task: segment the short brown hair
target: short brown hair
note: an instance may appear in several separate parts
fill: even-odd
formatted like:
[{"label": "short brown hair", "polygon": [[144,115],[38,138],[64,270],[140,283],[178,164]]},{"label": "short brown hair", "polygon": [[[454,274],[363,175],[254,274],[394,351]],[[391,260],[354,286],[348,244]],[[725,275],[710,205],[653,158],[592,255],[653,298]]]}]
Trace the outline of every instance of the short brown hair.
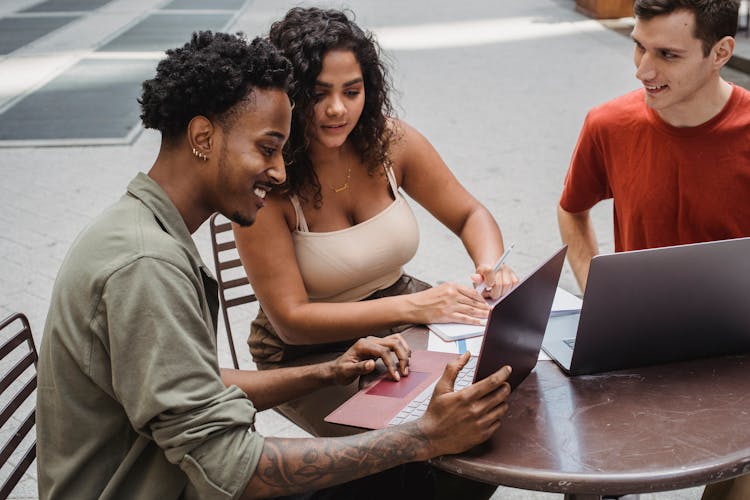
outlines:
[{"label": "short brown hair", "polygon": [[739,8],[740,2],[737,0],[635,0],[634,13],[637,18],[648,20],[660,15],[666,15],[679,10],[685,10],[693,13],[696,21],[694,37],[702,41],[704,56],[708,56],[715,43],[726,36],[734,37],[737,33]]}]

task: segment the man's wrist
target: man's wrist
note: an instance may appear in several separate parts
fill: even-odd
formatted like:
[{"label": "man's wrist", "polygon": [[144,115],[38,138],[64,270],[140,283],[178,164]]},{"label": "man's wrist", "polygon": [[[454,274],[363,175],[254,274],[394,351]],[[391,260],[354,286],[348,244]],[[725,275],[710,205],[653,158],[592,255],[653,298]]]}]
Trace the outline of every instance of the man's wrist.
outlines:
[{"label": "man's wrist", "polygon": [[317,370],[317,374],[316,378],[320,381],[321,385],[324,386],[332,385],[336,384],[337,377],[336,366],[336,360],[331,360],[316,365]]},{"label": "man's wrist", "polygon": [[416,450],[419,461],[426,461],[442,454],[437,448],[435,443],[428,435],[425,429],[425,424],[424,417],[403,426],[413,426],[407,430],[417,445]]}]

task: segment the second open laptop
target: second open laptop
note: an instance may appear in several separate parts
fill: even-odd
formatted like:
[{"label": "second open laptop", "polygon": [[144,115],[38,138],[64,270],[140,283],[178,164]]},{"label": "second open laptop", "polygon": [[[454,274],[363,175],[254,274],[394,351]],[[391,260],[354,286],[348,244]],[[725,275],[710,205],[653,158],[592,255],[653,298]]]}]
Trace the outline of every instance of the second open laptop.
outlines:
[{"label": "second open laptop", "polygon": [[750,308],[747,303],[750,296],[750,237],[595,256],[592,260],[580,314],[550,318],[543,344],[544,351],[570,375],[583,375],[619,369],[720,355],[750,352]]},{"label": "second open laptop", "polygon": [[[486,325],[482,347],[478,357],[473,357],[460,373],[455,386],[456,390],[483,379],[505,365],[513,367],[509,382],[513,389],[525,379],[536,364],[566,253],[565,246],[517,285],[493,307]],[[325,418],[327,422],[373,429],[381,428],[405,422],[419,417],[426,408],[436,383],[441,376],[447,363],[457,358],[456,354],[415,350],[410,360],[410,375],[396,382],[383,375],[359,391]]]}]

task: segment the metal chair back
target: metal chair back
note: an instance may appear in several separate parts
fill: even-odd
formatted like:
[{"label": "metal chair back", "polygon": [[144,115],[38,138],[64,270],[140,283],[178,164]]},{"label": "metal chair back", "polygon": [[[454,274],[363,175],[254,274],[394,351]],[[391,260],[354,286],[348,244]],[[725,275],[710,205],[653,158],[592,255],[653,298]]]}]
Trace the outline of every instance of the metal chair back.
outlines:
[{"label": "metal chair back", "polygon": [[220,214],[216,213],[210,217],[209,223],[216,275],[219,287],[219,298],[232,359],[235,369],[239,368],[238,360],[234,344],[228,310],[233,307],[254,302],[258,300],[252,290],[237,252],[231,222]]},{"label": "metal chair back", "polygon": [[37,386],[37,375],[36,368],[38,357],[27,316],[20,313],[16,313],[0,321],[0,366],[4,367],[0,380],[0,399],[4,405],[0,413],[0,426],[3,438],[0,450],[0,468],[11,467],[10,474],[0,486],[0,500],[7,499],[36,457],[35,435],[30,433],[35,424],[35,390]]}]

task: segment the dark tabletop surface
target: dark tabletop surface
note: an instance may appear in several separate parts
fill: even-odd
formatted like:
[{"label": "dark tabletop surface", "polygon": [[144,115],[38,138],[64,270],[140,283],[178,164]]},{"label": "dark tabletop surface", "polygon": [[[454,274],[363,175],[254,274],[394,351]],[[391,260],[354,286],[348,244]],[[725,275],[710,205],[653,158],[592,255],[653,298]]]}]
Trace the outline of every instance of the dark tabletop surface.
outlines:
[{"label": "dark tabletop surface", "polygon": [[500,429],[489,442],[465,454],[438,458],[433,462],[442,468],[488,482],[521,488],[564,493],[630,493],[669,490],[704,484],[750,472],[750,355],[707,359],[569,378],[552,361],[540,361],[532,373],[509,398],[509,410]]},{"label": "dark tabletop surface", "polygon": [[[509,410],[500,429],[490,441],[464,454],[440,457],[432,461],[437,467],[486,482],[520,488],[562,493],[613,494],[640,493],[684,488],[750,473],[750,355],[711,358],[624,370],[595,375],[568,377],[552,361],[540,361],[532,373],[509,397]],[[413,348],[427,348],[425,331],[414,329],[405,335]]]}]

